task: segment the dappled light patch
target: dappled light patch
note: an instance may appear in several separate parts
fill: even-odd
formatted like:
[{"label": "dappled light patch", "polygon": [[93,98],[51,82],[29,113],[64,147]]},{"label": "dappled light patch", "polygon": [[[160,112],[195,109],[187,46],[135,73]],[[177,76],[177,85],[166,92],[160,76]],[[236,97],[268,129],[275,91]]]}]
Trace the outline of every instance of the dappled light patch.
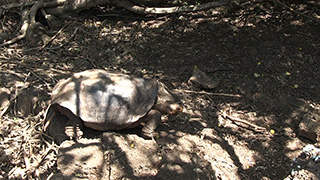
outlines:
[{"label": "dappled light patch", "polygon": [[57,163],[58,171],[59,169],[65,178],[76,178],[74,177],[83,178],[102,178],[104,173],[103,169],[105,164],[104,153],[102,145],[100,141],[98,140],[80,139],[77,144],[73,141],[64,141],[60,146],[58,152],[57,159]]},{"label": "dappled light patch", "polygon": [[136,135],[121,135],[113,133],[103,133],[102,138],[103,144],[107,151],[109,159],[109,172],[109,176],[116,178],[127,177],[135,177],[154,176],[157,172],[162,159],[161,158],[160,154],[157,153],[158,149],[158,146],[156,142],[152,140],[146,140]]}]

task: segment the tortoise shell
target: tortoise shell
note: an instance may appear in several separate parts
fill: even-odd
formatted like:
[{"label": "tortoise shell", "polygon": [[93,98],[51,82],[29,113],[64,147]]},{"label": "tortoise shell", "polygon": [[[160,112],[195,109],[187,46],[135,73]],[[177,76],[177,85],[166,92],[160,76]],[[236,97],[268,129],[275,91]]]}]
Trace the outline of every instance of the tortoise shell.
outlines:
[{"label": "tortoise shell", "polygon": [[137,78],[121,73],[113,73],[103,70],[94,69],[76,73],[68,79],[60,80],[53,89],[52,96],[52,100],[51,104],[58,104],[64,108],[68,109],[70,113],[81,118],[85,126],[101,131],[126,129],[125,128],[138,121],[141,117],[145,116],[155,103],[157,97],[158,87],[157,81],[152,79]]}]

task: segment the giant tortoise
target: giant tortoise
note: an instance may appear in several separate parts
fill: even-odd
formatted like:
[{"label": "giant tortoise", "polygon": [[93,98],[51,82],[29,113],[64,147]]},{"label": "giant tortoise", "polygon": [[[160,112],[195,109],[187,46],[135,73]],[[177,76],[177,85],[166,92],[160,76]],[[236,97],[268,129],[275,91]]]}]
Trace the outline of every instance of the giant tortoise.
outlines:
[{"label": "giant tortoise", "polygon": [[46,115],[44,129],[46,131],[53,118],[57,113],[65,116],[69,119],[66,127],[65,134],[71,138],[73,138],[82,133],[81,128],[87,127],[99,131],[120,130],[134,128],[143,122],[142,136],[149,138],[153,137],[156,128],[161,121],[161,113],[170,114],[175,114],[181,111],[181,106],[171,101],[158,101],[159,87],[158,82],[153,79],[138,78],[128,75],[120,73],[113,73],[103,70],[93,69],[76,73],[69,78],[60,80],[53,89],[51,96],[51,102],[47,110]]}]

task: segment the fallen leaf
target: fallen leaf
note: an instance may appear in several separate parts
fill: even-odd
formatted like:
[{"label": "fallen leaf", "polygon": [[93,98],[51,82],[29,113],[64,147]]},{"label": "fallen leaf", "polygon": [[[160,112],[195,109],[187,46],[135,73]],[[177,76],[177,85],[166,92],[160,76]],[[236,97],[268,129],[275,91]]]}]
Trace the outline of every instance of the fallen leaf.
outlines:
[{"label": "fallen leaf", "polygon": [[275,130],[271,129],[270,132],[272,134],[276,133],[275,132]]},{"label": "fallen leaf", "polygon": [[256,77],[260,77],[260,74],[256,73],[254,73],[255,78]]}]

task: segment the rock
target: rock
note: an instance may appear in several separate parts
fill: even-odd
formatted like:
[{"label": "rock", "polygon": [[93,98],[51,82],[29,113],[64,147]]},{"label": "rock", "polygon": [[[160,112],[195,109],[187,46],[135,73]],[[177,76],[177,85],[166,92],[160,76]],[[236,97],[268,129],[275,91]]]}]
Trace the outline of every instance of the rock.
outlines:
[{"label": "rock", "polygon": [[320,115],[315,112],[311,113],[309,113],[307,114],[299,125],[299,129],[298,134],[303,137],[308,139],[314,142],[319,142],[320,140]]},{"label": "rock", "polygon": [[74,67],[77,69],[83,70],[92,68],[92,67],[91,63],[87,60],[83,59],[77,59],[73,61]]},{"label": "rock", "polygon": [[0,72],[0,86],[3,87],[9,88],[11,87],[15,87],[16,84],[22,82],[24,82],[24,78],[20,75],[21,74],[4,71],[1,71],[3,72]]},{"label": "rock", "polygon": [[47,101],[49,99],[48,95],[44,92],[34,88],[29,88],[24,90],[18,95],[17,100],[16,109],[18,114],[24,117],[28,116],[29,115],[36,115],[46,107]]},{"label": "rock", "polygon": [[5,88],[0,88],[0,111],[1,111],[5,108],[7,108],[10,104],[10,93],[9,89]]},{"label": "rock", "polygon": [[101,141],[96,139],[81,139],[77,142],[68,140],[63,142],[59,147],[57,159],[57,167],[61,172],[61,174],[56,174],[57,178],[60,177],[68,177],[68,179],[84,179],[82,178],[91,179],[102,179],[105,161],[104,160],[104,152]]},{"label": "rock", "polygon": [[254,81],[253,80],[245,79],[241,79],[237,81],[235,85],[236,90],[237,90],[242,94],[248,96],[246,97],[251,97],[253,94],[255,90],[256,85]]},{"label": "rock", "polygon": [[189,78],[188,83],[193,85],[200,86],[202,88],[209,89],[213,89],[219,85],[220,83],[221,82],[217,79],[213,79],[207,75],[207,74],[200,70],[198,69],[200,68],[195,68],[193,71],[193,75]]},{"label": "rock", "polygon": [[320,156],[320,149],[315,147],[314,145],[308,144],[303,149],[301,153],[301,154],[294,158],[291,164],[291,171],[289,175],[284,179],[286,180],[299,179],[315,179],[315,180],[320,178],[320,162],[319,164]]}]

